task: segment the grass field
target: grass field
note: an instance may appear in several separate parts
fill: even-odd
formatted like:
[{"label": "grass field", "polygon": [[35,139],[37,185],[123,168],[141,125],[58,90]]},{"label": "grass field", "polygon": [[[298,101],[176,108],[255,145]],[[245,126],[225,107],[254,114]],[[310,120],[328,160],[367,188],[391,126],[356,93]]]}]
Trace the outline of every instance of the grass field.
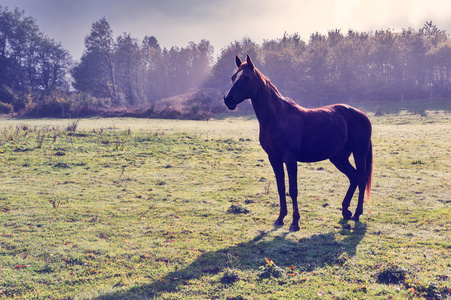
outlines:
[{"label": "grass field", "polygon": [[373,124],[374,167],[373,190],[370,203],[366,203],[360,223],[341,221],[341,201],[348,187],[347,179],[327,161],[313,164],[300,164],[299,177],[301,219],[299,232],[289,233],[290,216],[282,229],[271,226],[278,214],[278,200],[273,172],[258,142],[258,124],[254,118],[231,115],[218,120],[204,121],[185,121],[130,119],[37,120],[15,119],[0,119],[0,192],[0,297],[27,299],[412,299],[446,299],[451,297],[451,112],[449,104],[428,103],[414,106],[382,106],[382,116],[374,116],[375,106],[366,106]]}]

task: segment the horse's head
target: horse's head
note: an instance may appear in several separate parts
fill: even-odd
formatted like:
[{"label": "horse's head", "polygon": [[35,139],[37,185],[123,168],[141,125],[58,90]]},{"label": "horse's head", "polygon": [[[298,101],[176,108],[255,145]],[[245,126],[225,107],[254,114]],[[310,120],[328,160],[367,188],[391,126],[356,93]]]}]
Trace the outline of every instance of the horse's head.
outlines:
[{"label": "horse's head", "polygon": [[236,72],[232,75],[232,88],[228,91],[224,97],[224,102],[229,110],[234,110],[238,104],[244,101],[244,100],[252,98],[253,95],[255,95],[256,91],[255,79],[256,77],[254,65],[249,55],[248,55],[245,63],[242,62],[238,56],[236,56],[235,61],[238,68]]}]

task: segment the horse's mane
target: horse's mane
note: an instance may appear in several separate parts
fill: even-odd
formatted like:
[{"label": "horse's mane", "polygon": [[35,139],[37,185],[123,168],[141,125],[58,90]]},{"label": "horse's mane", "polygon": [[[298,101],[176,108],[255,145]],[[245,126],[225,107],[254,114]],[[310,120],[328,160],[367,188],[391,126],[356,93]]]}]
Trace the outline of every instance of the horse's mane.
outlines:
[{"label": "horse's mane", "polygon": [[282,103],[288,104],[288,106],[292,106],[297,108],[298,109],[302,109],[295,101],[288,97],[283,96],[279,91],[275,85],[271,82],[269,78],[262,73],[257,69],[255,69],[257,73],[262,79],[265,83],[269,90],[273,92]]}]

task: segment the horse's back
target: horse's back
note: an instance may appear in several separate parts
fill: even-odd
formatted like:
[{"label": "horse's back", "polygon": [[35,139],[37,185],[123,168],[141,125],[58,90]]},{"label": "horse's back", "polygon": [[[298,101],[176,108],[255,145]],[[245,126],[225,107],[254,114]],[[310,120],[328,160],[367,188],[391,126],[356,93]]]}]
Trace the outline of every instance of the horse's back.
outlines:
[{"label": "horse's back", "polygon": [[330,120],[330,126],[328,127],[323,124],[320,124],[321,130],[324,130],[328,132],[325,136],[337,136],[338,131],[343,138],[343,146],[352,152],[358,151],[362,150],[365,154],[370,144],[372,127],[369,119],[366,114],[358,109],[346,104],[335,104],[311,110],[306,110],[306,113],[311,115],[318,119]]},{"label": "horse's back", "polygon": [[312,162],[324,160],[334,156],[341,152],[346,148],[352,152],[361,147],[362,141],[369,141],[371,133],[371,125],[368,119],[364,113],[348,105],[342,104],[336,104],[314,109],[306,109],[290,103],[276,121],[269,127],[260,126],[260,142],[262,147],[270,156],[289,157],[295,157],[296,160],[302,162]]},{"label": "horse's back", "polygon": [[328,106],[315,109],[306,109],[296,105],[290,111],[287,115],[285,115],[282,122],[285,126],[276,132],[278,137],[283,137],[285,134],[283,146],[286,150],[290,150],[292,153],[296,153],[296,159],[301,162],[314,162],[327,159],[342,151],[346,145],[348,132],[347,117],[337,111],[346,108],[338,106]]}]

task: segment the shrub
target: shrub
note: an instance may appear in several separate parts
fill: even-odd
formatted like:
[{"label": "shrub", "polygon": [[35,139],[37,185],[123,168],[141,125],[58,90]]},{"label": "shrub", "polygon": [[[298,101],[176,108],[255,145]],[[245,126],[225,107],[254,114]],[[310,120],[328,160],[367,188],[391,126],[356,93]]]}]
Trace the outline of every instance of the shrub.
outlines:
[{"label": "shrub", "polygon": [[8,114],[12,112],[13,111],[13,107],[12,105],[8,103],[0,102],[0,113],[3,114]]},{"label": "shrub", "polygon": [[377,275],[377,282],[381,283],[390,284],[394,284],[403,283],[406,278],[408,274],[408,270],[395,264],[391,263],[389,263],[379,269],[379,273]]},{"label": "shrub", "polygon": [[258,273],[258,277],[261,279],[268,279],[272,277],[277,278],[286,277],[286,273],[285,270],[276,265],[271,259],[265,257],[265,262],[266,262],[265,266],[260,267],[260,271]]},{"label": "shrub", "polygon": [[232,284],[235,282],[240,280],[240,275],[236,272],[238,271],[234,270],[229,269],[227,270],[226,270],[220,280],[221,283],[226,284]]},{"label": "shrub", "polygon": [[375,112],[375,116],[381,116],[383,115],[382,108],[378,105],[377,107],[376,105]]},{"label": "shrub", "polygon": [[246,214],[250,212],[249,210],[241,206],[243,205],[239,204],[232,204],[227,211],[227,213],[236,214]]}]

